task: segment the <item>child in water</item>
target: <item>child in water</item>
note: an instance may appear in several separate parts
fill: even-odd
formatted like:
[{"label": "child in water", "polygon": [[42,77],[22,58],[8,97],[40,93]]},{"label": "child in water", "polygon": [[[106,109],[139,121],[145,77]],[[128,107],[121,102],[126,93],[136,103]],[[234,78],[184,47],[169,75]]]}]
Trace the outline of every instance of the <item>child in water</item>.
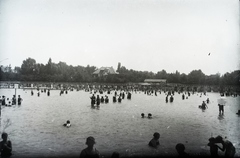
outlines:
[{"label": "child in water", "polygon": [[156,148],[159,144],[160,145],[159,141],[160,135],[158,132],[155,132],[153,135],[153,137],[150,141],[148,145],[151,147],[152,147]]}]

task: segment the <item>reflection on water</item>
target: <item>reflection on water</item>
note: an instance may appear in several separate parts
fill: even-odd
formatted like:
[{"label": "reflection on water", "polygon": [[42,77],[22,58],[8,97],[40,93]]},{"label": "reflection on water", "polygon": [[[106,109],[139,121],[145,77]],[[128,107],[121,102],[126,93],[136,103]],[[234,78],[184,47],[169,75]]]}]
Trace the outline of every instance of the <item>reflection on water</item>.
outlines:
[{"label": "reflection on water", "polygon": [[224,119],[224,115],[223,114],[219,114],[218,117],[219,120],[223,120]]},{"label": "reflection on water", "polygon": [[[219,93],[207,93],[207,96],[191,95],[188,99],[182,100],[182,95],[175,93],[173,103],[165,102],[165,95],[162,93],[155,96],[147,95],[143,93],[133,93],[131,100],[123,99],[121,103],[114,103],[110,99],[108,104],[100,104],[100,108],[92,108],[90,104],[89,93],[82,91],[75,91],[60,95],[58,90],[52,90],[50,96],[42,92],[39,98],[36,94],[32,97],[30,91],[17,90],[17,95],[21,95],[23,101],[21,106],[5,107],[2,108],[1,130],[7,132],[13,144],[13,152],[15,156],[27,155],[28,156],[35,155],[50,156],[71,155],[78,157],[82,149],[86,147],[85,141],[88,136],[94,136],[97,142],[96,147],[103,155],[110,155],[115,151],[119,152],[121,156],[132,155],[177,155],[175,148],[176,143],[185,143],[186,151],[192,155],[202,153],[209,154],[209,148],[201,148],[207,144],[210,137],[220,135],[225,136],[236,145],[237,154],[239,151],[239,144],[240,136],[238,133],[240,126],[240,118],[236,113],[239,109],[239,97],[236,98],[228,97],[224,115],[219,115],[217,100],[219,97]],[[154,132],[160,132],[160,147],[156,149],[148,148],[148,143]],[[11,98],[15,90],[5,89],[0,89],[0,95],[4,95]],[[204,112],[198,106],[209,97],[210,102]],[[71,128],[65,128],[61,125],[70,119],[71,123]],[[152,113],[152,119],[145,118],[141,118],[143,112],[147,117],[148,113]],[[104,93],[103,96],[108,95],[108,98],[112,98],[113,94]]]}]

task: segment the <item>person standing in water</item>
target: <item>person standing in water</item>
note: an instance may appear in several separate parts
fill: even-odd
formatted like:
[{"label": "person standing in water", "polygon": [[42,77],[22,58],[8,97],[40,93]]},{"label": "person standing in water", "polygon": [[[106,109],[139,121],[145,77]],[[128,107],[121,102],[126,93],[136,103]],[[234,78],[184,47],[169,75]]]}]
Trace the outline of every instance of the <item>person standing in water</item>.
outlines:
[{"label": "person standing in water", "polygon": [[96,98],[97,106],[98,108],[100,105],[100,98],[98,94],[97,96],[97,100]]},{"label": "person standing in water", "polygon": [[226,103],[226,101],[224,97],[222,95],[221,98],[218,99],[219,113],[219,115],[224,115],[224,107]]},{"label": "person standing in water", "polygon": [[218,104],[219,108],[219,115],[223,115],[224,113],[224,105]]},{"label": "person standing in water", "polygon": [[202,103],[202,106],[201,106],[204,111],[207,107],[208,108],[204,100]]},{"label": "person standing in water", "polygon": [[18,97],[18,105],[21,105],[22,100],[23,100],[20,96],[19,94]]},{"label": "person standing in water", "polygon": [[90,96],[91,102],[91,106],[93,107],[95,103],[96,99],[96,96],[95,98],[94,93],[91,98]]},{"label": "person standing in water", "polygon": [[166,103],[168,103],[168,94],[165,99]]}]

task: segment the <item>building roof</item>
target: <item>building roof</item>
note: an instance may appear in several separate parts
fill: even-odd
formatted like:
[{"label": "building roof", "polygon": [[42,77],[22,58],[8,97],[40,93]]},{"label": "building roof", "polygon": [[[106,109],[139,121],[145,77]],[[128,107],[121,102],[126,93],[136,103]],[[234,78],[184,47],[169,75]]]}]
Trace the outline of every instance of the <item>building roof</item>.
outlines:
[{"label": "building roof", "polygon": [[94,72],[92,73],[95,74],[100,74],[104,75],[113,74],[120,74],[114,70],[113,67],[102,67],[98,69]]},{"label": "building roof", "polygon": [[165,84],[166,80],[167,79],[145,79],[144,82],[147,83],[160,83],[164,82]]},{"label": "building roof", "polygon": [[146,86],[152,85],[148,83],[139,83],[139,85]]}]

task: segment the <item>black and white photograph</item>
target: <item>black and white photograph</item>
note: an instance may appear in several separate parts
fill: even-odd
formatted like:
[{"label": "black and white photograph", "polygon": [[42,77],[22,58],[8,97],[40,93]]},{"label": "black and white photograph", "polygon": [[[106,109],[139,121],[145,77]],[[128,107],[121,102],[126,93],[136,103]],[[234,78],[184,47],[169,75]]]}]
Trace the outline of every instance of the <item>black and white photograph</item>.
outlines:
[{"label": "black and white photograph", "polygon": [[141,158],[148,157],[152,158],[165,157],[226,157],[231,158],[240,157],[240,15],[240,0],[234,0],[0,0],[0,137],[0,157],[5,158]]}]

